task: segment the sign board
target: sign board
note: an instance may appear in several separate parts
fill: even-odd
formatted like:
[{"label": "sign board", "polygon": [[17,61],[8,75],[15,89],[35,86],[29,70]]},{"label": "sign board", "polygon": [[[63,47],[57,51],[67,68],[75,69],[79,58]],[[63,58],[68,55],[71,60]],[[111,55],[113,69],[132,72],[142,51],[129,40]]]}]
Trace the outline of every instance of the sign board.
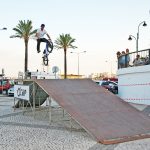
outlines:
[{"label": "sign board", "polygon": [[4,68],[2,68],[2,73],[4,76]]},{"label": "sign board", "polygon": [[29,100],[29,94],[30,96],[29,90],[29,86],[23,85],[15,85],[14,88],[14,97],[17,98],[25,100]]},{"label": "sign board", "polygon": [[18,77],[19,79],[23,79],[24,75],[24,73],[22,72],[18,72]]}]

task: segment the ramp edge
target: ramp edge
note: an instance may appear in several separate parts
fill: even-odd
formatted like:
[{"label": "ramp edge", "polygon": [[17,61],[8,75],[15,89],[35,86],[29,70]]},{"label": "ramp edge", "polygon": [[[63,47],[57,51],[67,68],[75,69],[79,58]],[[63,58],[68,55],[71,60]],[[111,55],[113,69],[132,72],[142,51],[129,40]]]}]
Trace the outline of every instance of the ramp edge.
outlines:
[{"label": "ramp edge", "polygon": [[148,138],[150,138],[150,133],[146,134],[141,134],[129,137],[125,137],[112,139],[104,140],[100,140],[99,143],[106,144],[107,145],[112,144],[116,144],[126,142],[130,142],[131,141],[143,139]]}]

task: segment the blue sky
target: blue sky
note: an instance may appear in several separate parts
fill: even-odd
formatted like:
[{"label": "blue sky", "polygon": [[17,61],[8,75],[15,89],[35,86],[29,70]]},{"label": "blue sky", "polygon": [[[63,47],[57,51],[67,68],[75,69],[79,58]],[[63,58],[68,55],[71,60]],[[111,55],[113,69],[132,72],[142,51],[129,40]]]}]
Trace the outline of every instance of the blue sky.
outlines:
[{"label": "blue sky", "polygon": [[[129,34],[136,36],[139,23],[143,21],[147,22],[148,26],[144,27],[140,26],[140,30],[139,49],[145,49],[150,47],[150,0],[128,0],[124,1],[116,0],[78,0],[74,1],[70,0],[45,0],[41,1],[29,0],[24,1],[14,0],[12,1],[6,0],[1,2],[0,19],[0,28],[7,27],[8,31],[0,31],[0,70],[4,67],[6,76],[17,76],[18,71],[24,71],[24,42],[20,39],[10,39],[9,36],[15,33],[12,28],[16,26],[20,20],[32,20],[34,29],[39,28],[41,23],[43,23],[47,26],[45,28],[51,36],[53,41],[61,34],[70,33],[72,37],[76,39],[75,44],[78,48],[73,50],[69,49],[67,55],[68,73],[77,74],[77,55],[69,53],[72,51],[76,52],[87,51],[85,54],[80,54],[80,73],[87,75],[92,73],[107,72],[111,70],[111,66],[114,73],[116,70],[116,52],[125,50],[127,47],[131,51],[135,51],[135,40],[131,41],[127,41]],[[36,49],[36,41],[31,39],[29,43],[29,70],[31,71],[42,70],[42,53],[37,54]],[[49,55],[50,63],[49,71],[54,66],[58,66],[63,74],[64,68],[64,56],[63,50],[54,50],[52,54]],[[45,46],[42,43],[41,49]]]}]

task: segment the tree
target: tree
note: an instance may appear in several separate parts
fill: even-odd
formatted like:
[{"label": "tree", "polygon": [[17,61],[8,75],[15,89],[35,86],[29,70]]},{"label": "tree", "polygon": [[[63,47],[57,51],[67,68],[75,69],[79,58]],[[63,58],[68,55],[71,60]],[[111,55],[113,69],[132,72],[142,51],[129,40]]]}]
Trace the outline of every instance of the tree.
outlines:
[{"label": "tree", "polygon": [[29,37],[34,34],[35,34],[37,30],[33,30],[32,32],[33,25],[32,27],[32,21],[30,20],[25,21],[24,19],[24,21],[20,20],[18,24],[15,28],[12,29],[17,32],[16,33],[16,34],[10,37],[15,37],[22,38],[24,39],[25,47],[25,58],[24,69],[25,73],[27,72],[28,68],[28,47]]},{"label": "tree", "polygon": [[74,49],[78,47],[72,45],[72,43],[76,42],[74,41],[76,40],[69,35],[71,34],[61,34],[63,35],[59,35],[59,36],[55,41],[55,45],[56,43],[55,47],[58,49],[64,49],[64,77],[66,80],[67,76],[67,49],[72,48]]}]

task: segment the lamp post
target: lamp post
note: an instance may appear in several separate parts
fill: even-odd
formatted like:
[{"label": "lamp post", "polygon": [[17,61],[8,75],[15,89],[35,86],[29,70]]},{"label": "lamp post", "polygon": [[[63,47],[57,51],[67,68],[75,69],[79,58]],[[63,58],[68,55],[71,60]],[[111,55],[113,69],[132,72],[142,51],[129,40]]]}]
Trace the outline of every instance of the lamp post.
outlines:
[{"label": "lamp post", "polygon": [[[3,93],[3,81],[4,73],[4,69],[2,69],[2,75],[1,73],[2,79],[2,95]],[[1,28],[0,29],[1,30],[7,30],[7,28],[5,27]]]},{"label": "lamp post", "polygon": [[128,40],[132,40],[132,36],[136,41],[136,50],[138,53],[138,46],[139,34],[139,30],[141,25],[146,26],[147,26],[146,22],[144,21],[142,21],[138,26],[138,28],[137,37],[133,36],[134,35],[129,35],[129,36]]},{"label": "lamp post", "polygon": [[[107,60],[104,62],[108,63],[108,69],[109,67],[108,72],[108,76],[110,73],[110,77],[113,77],[114,73],[115,72],[116,72],[117,67],[116,69],[118,61],[110,60],[111,61]],[[106,68],[107,68],[107,67],[106,66]]]},{"label": "lamp post", "polygon": [[70,52],[73,53],[77,54],[78,62],[78,79],[79,77],[79,67],[80,69],[79,64],[79,57],[81,53],[86,53],[86,51],[83,51],[79,52]]},{"label": "lamp post", "polygon": [[107,61],[107,60],[104,62],[109,63],[110,63],[110,77],[112,77],[112,61]]}]

